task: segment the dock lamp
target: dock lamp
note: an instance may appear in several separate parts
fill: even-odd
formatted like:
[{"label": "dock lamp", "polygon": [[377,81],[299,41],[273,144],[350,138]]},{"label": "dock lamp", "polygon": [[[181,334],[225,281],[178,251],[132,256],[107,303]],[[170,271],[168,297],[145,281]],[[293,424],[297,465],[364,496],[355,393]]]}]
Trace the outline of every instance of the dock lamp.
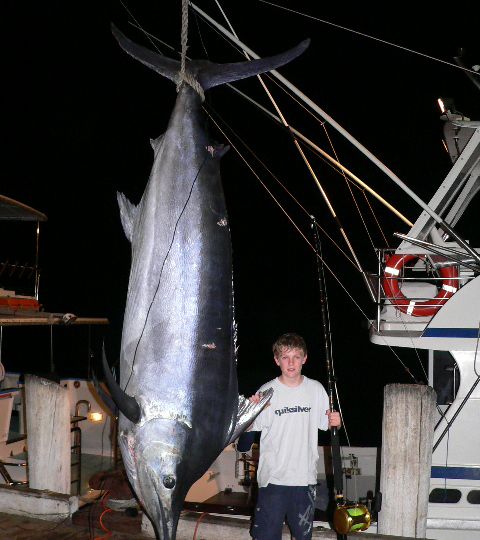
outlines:
[{"label": "dock lamp", "polygon": [[103,413],[99,412],[89,412],[88,415],[88,420],[93,423],[99,423],[103,421]]}]

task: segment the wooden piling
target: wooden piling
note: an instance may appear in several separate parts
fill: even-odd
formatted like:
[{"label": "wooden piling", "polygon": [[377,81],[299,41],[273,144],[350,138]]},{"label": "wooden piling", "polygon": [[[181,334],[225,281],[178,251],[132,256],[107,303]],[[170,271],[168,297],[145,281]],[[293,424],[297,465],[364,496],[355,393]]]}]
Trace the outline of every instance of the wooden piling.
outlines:
[{"label": "wooden piling", "polygon": [[70,494],[71,486],[71,446],[70,423],[70,407],[67,389],[52,381],[32,375],[25,375],[25,382],[28,462],[28,470],[29,488],[52,491],[57,493]]},{"label": "wooden piling", "polygon": [[383,497],[381,511],[378,518],[378,533],[383,534],[425,538],[426,530],[428,499],[429,494],[436,394],[431,387],[420,385],[411,385],[394,384],[385,386],[384,397],[380,490]]}]

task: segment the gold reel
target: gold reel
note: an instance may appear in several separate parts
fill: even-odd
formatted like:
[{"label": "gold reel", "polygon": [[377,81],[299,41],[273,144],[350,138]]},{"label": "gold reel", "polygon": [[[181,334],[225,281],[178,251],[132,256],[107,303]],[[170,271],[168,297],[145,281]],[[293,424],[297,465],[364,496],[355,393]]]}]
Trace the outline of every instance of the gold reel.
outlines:
[{"label": "gold reel", "polygon": [[366,506],[359,504],[354,505],[345,505],[337,506],[334,513],[333,522],[335,531],[340,534],[346,534],[351,532],[364,531],[370,526],[371,516],[369,511]]}]

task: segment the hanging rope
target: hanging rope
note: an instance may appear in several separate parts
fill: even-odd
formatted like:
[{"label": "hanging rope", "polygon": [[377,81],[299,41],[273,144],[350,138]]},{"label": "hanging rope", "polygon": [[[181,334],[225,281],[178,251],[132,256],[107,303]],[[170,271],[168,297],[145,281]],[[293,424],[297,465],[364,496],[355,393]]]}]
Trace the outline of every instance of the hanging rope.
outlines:
[{"label": "hanging rope", "polygon": [[188,71],[186,69],[186,59],[188,35],[188,8],[189,0],[182,0],[182,17],[181,40],[181,65],[178,82],[177,83],[177,92],[179,91],[182,84],[184,82],[191,86],[198,94],[203,102],[205,99],[204,91],[197,79]]}]

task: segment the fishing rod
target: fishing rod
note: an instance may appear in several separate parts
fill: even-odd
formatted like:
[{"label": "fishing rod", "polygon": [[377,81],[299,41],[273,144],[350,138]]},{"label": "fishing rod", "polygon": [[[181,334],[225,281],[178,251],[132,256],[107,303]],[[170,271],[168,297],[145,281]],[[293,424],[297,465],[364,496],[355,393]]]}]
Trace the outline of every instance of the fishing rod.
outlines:
[{"label": "fishing rod", "polygon": [[[330,427],[334,486],[335,507],[333,521],[338,540],[347,540],[347,533],[366,530],[370,524],[370,513],[366,507],[358,504],[348,505],[343,495],[343,471],[340,444],[339,431],[337,427]],[[325,352],[325,358],[327,370],[327,383],[329,403],[329,408],[332,412],[337,410],[335,395],[335,377],[331,352],[331,336],[327,294],[321,243],[315,218],[311,215],[311,225],[314,235],[317,263],[321,313]]]}]

